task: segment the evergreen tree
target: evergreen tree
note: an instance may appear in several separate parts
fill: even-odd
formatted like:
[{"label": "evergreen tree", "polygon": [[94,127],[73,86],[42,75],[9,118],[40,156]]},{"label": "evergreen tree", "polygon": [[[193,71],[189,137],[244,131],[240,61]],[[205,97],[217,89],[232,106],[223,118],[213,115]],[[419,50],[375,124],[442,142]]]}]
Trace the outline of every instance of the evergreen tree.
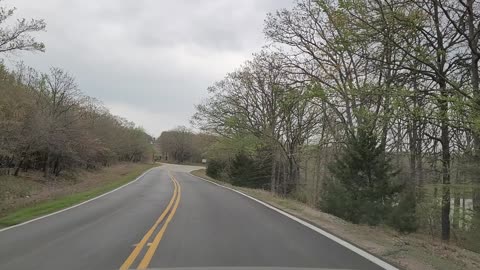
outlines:
[{"label": "evergreen tree", "polygon": [[392,168],[389,160],[382,149],[379,145],[377,136],[371,131],[365,128],[359,128],[355,134],[349,137],[342,155],[337,158],[330,168],[333,178],[326,186],[324,199],[322,203],[325,210],[338,216],[356,223],[367,223],[373,225],[382,222],[386,217],[391,209],[398,194],[403,187],[390,181],[396,173]]},{"label": "evergreen tree", "polygon": [[263,188],[269,183],[270,177],[269,173],[271,169],[267,159],[267,161],[262,160],[258,157],[252,157],[246,154],[240,151],[230,163],[229,171],[229,175],[230,181],[233,185],[240,186],[255,188]]}]

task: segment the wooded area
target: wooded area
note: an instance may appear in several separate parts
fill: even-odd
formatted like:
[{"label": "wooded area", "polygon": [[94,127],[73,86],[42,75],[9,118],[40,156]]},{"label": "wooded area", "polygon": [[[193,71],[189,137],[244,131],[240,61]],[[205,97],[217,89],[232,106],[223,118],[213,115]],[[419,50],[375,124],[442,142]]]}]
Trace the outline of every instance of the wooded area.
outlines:
[{"label": "wooded area", "polygon": [[217,135],[219,139],[208,152],[208,172],[211,176],[244,185],[265,188],[283,196],[291,196],[333,214],[356,223],[387,224],[403,231],[422,231],[444,240],[452,239],[472,250],[480,251],[480,182],[478,178],[480,149],[480,96],[478,67],[480,58],[480,2],[475,0],[363,0],[298,0],[292,9],[284,9],[268,15],[265,21],[264,33],[268,41],[266,48],[209,88],[209,99],[198,105],[192,122],[202,130]]},{"label": "wooded area", "polygon": [[171,130],[162,132],[156,141],[156,151],[158,155],[155,159],[166,162],[187,163],[201,163],[206,154],[208,147],[216,140],[215,136],[202,133],[196,133],[184,126],[180,126]]},{"label": "wooded area", "polygon": [[[25,171],[32,170],[42,171],[44,176],[48,178],[58,176],[61,172],[105,166],[118,161],[126,161],[137,162],[153,156],[152,144],[154,139],[143,130],[127,120],[113,115],[98,101],[83,94],[72,75],[60,68],[53,67],[47,72],[40,72],[20,62],[13,68],[9,69],[1,62],[0,70],[0,174],[10,174],[17,176]],[[43,20],[33,20],[21,19],[16,21],[11,18],[15,10],[0,7],[0,56],[19,51],[44,51],[44,44],[35,40],[31,33],[45,30],[46,25]]]}]

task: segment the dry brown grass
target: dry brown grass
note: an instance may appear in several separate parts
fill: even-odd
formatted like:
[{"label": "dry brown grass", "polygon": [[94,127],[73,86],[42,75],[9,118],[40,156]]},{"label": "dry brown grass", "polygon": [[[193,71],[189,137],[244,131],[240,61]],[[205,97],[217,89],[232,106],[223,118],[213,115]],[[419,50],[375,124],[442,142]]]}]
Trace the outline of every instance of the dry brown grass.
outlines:
[{"label": "dry brown grass", "polygon": [[353,224],[332,215],[325,213],[294,200],[277,196],[265,190],[253,189],[232,186],[226,183],[220,182],[205,175],[205,170],[192,171],[194,175],[214,181],[243,192],[251,196],[266,202],[287,212],[313,223],[329,232],[338,236],[378,256],[403,268],[412,270],[437,269],[447,270],[462,269],[480,269],[480,254],[461,248],[453,244],[447,244],[432,239],[427,235],[419,233],[407,234],[402,234],[392,229],[382,226],[375,227],[364,225]]}]

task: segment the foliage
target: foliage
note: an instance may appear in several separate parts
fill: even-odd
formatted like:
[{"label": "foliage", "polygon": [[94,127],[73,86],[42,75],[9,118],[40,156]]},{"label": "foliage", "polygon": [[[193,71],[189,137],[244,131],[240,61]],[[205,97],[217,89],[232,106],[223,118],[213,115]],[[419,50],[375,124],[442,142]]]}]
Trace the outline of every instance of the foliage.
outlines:
[{"label": "foliage", "polygon": [[28,20],[24,18],[18,19],[13,25],[5,26],[5,22],[15,14],[15,8],[10,8],[0,7],[0,53],[12,52],[21,50],[28,51],[45,51],[45,46],[42,42],[37,42],[34,37],[32,37],[31,33],[45,30],[46,25],[44,20],[32,19]]},{"label": "foliage", "polygon": [[401,195],[400,199],[397,205],[393,206],[392,210],[389,214],[388,224],[392,227],[396,229],[401,232],[415,232],[418,228],[416,210],[416,194],[410,190],[406,190]]},{"label": "foliage", "polygon": [[[392,209],[398,194],[401,189],[400,185],[390,182],[395,173],[391,167],[389,159],[385,157],[383,152],[378,144],[378,140],[372,132],[364,128],[360,128],[355,136],[352,136],[347,142],[342,154],[332,165],[330,169],[334,179],[331,187],[328,183],[325,190],[327,194],[324,198],[322,204],[323,208],[328,212],[356,223],[367,223],[373,225],[383,222]],[[335,198],[339,192],[341,193],[340,198]]]},{"label": "foliage", "polygon": [[257,157],[251,157],[244,153],[238,153],[232,161],[230,162],[228,176],[231,184],[238,186],[248,187],[253,188],[263,188],[269,184],[270,176],[270,167],[268,161],[264,161]]},{"label": "foliage", "polygon": [[[101,165],[105,166],[118,160],[138,162],[150,156],[152,152],[151,144],[152,138],[132,123],[112,115],[96,101],[81,92],[72,75],[62,69],[53,67],[47,72],[39,72],[20,62],[14,70],[8,70],[1,62],[0,67],[0,152],[0,174],[12,174],[16,176],[22,171],[32,170],[42,170],[45,176],[57,176],[63,171],[81,168],[93,168]],[[15,23],[7,22],[14,14],[15,8],[0,7],[0,54],[4,55],[18,51],[44,51],[45,45],[33,38],[32,33],[45,30],[46,24],[42,19],[17,19]]]},{"label": "foliage", "polygon": [[225,163],[219,160],[211,159],[210,159],[207,164],[206,173],[209,176],[213,178],[220,179],[222,179],[222,173],[225,168]]},{"label": "foliage", "polygon": [[[261,155],[271,159],[270,186],[272,192],[296,197],[316,206],[319,201],[337,215],[356,222],[378,223],[385,222],[402,231],[412,231],[417,227],[445,240],[450,239],[450,228],[456,229],[457,219],[458,197],[454,198],[455,206],[451,210],[452,184],[467,184],[478,181],[475,176],[476,158],[480,152],[480,135],[478,126],[480,111],[479,45],[480,29],[480,2],[473,0],[391,1],[377,0],[373,1],[297,0],[292,8],[279,10],[266,16],[264,32],[270,45],[236,70],[209,88],[210,98],[198,106],[193,121],[199,128],[231,140],[241,136],[253,136],[263,144],[249,143],[230,153],[222,160],[233,160],[236,154],[244,151],[251,157]],[[435,197],[424,197],[414,191],[432,183],[442,183],[442,188]],[[328,163],[343,150],[341,158],[336,161],[331,172],[326,169]],[[403,176],[394,175],[389,165],[393,163],[403,171]],[[301,149],[307,148],[318,149],[316,154],[304,154]],[[400,181],[407,188],[400,194]],[[242,164],[249,164],[248,160],[243,160]],[[480,200],[477,196],[472,204]]]},{"label": "foliage", "polygon": [[206,152],[208,148],[216,139],[214,136],[203,133],[195,133],[191,130],[183,126],[180,126],[172,130],[162,132],[160,136],[157,140],[157,149],[162,161],[163,160],[168,161],[173,161],[181,163],[187,162],[200,163],[206,156]]},{"label": "foliage", "polygon": [[[222,149],[222,155],[214,155],[208,156],[208,160],[206,174],[210,177],[225,181],[237,186],[256,188],[264,188],[268,187],[270,183],[271,163],[271,159],[262,155],[262,149],[256,147],[249,152],[240,150],[236,147],[239,145],[245,145],[246,142],[252,143],[254,141],[246,139],[248,140],[221,140],[217,142],[215,149]],[[231,142],[230,147],[227,146],[226,142]]]},{"label": "foliage", "polygon": [[4,98],[0,99],[0,125],[2,129],[0,136],[0,169],[6,170],[15,175],[30,169],[43,171],[46,176],[52,175],[57,176],[63,171],[81,168],[93,168],[99,166],[104,166],[117,161],[128,161],[137,162],[148,158],[151,154],[151,137],[132,123],[112,115],[92,99],[84,96],[75,83],[73,76],[58,68],[52,68],[49,73],[38,73],[32,69],[21,65],[13,72],[9,71],[2,65],[0,69],[0,95]]}]

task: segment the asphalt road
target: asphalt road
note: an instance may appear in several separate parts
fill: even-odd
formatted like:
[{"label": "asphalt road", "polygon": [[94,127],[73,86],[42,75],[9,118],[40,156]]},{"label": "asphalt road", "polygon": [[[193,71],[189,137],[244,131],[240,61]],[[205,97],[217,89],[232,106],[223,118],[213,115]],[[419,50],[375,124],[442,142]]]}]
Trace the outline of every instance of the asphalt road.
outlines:
[{"label": "asphalt road", "polygon": [[307,227],[242,195],[196,178],[187,172],[196,167],[172,165],[164,165],[150,171],[136,182],[102,197],[77,207],[30,223],[0,232],[0,269],[12,270],[21,269],[95,269],[104,270],[124,268],[134,270],[138,267],[159,268],[194,267],[289,267],[347,269],[383,269],[370,261]]}]

